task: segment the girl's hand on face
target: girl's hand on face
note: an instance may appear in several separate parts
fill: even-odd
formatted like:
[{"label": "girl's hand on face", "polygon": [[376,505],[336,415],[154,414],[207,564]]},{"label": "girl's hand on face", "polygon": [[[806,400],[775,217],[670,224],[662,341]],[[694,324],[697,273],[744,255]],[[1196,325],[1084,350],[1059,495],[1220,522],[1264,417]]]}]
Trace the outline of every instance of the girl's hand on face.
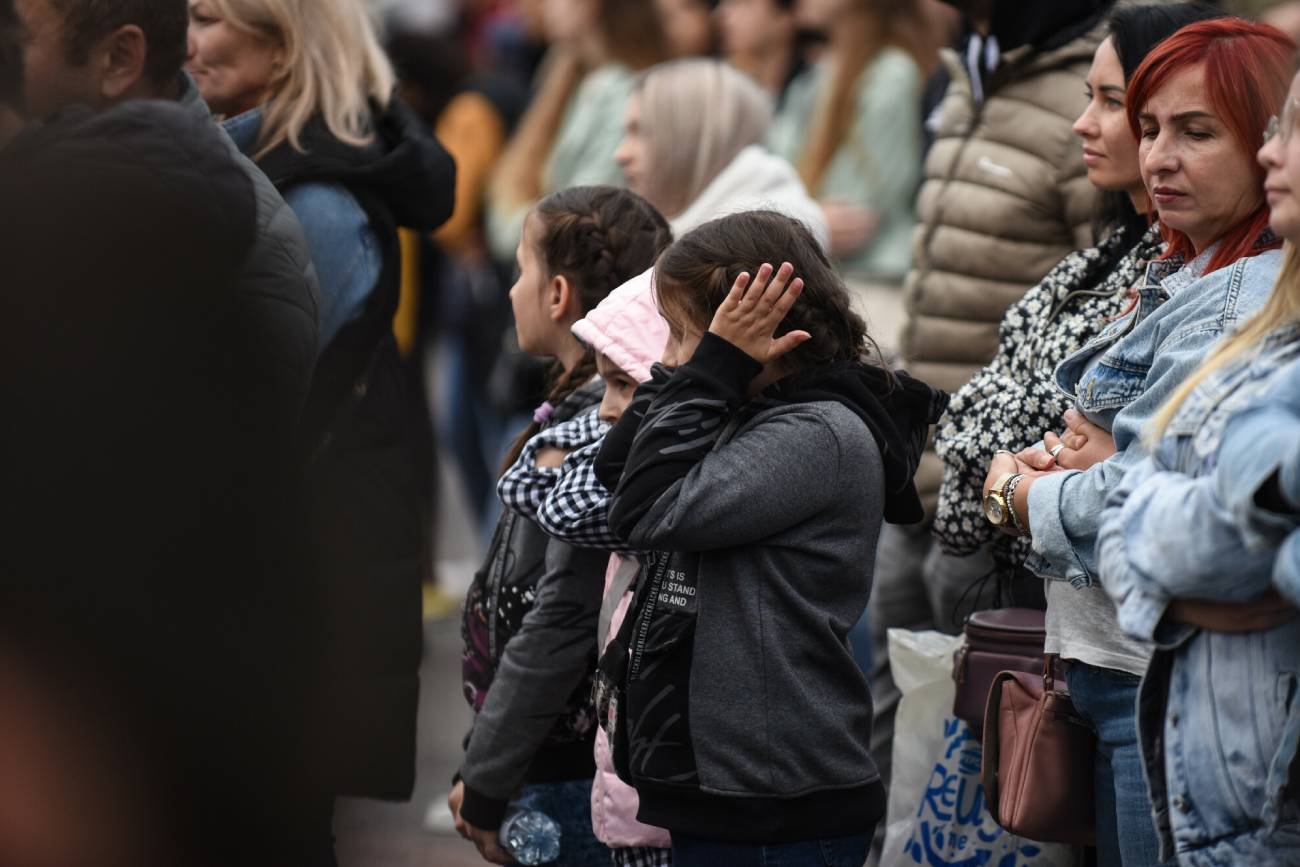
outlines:
[{"label": "girl's hand on face", "polygon": [[774,340],[774,333],[789,312],[804,287],[802,279],[793,277],[793,266],[784,262],[774,274],[772,266],[764,262],[752,282],[748,273],[742,272],[735,281],[729,293],[714,315],[709,331],[727,341],[764,365],[778,360],[812,337],[807,331],[792,331]]}]

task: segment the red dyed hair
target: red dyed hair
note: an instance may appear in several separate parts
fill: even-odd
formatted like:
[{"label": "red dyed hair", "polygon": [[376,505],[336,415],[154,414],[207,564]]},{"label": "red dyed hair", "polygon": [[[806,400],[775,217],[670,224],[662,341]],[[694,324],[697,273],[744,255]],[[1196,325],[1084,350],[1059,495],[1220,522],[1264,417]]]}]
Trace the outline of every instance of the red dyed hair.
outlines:
[{"label": "red dyed hair", "polygon": [[[1238,260],[1281,245],[1281,241],[1256,248],[1256,242],[1268,226],[1269,208],[1262,198],[1265,171],[1253,158],[1270,116],[1278,113],[1289,88],[1294,69],[1295,43],[1280,30],[1231,16],[1189,24],[1154,47],[1130,78],[1126,100],[1129,125],[1136,139],[1142,140],[1138,116],[1149,100],[1176,74],[1200,64],[1205,70],[1204,90],[1212,108],[1251,157],[1253,177],[1261,192],[1261,205],[1249,216],[1218,239],[1221,243],[1208,264],[1207,272],[1217,270]],[[1162,233],[1169,247],[1165,257],[1181,255],[1190,260],[1194,254],[1192,242],[1184,233],[1162,226]]]}]

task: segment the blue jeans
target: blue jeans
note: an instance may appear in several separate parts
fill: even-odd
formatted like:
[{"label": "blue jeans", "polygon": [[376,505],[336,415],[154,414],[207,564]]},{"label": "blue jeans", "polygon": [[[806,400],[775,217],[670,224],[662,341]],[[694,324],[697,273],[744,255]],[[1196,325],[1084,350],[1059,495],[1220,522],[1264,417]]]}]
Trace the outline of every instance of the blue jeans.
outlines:
[{"label": "blue jeans", "polygon": [[591,803],[592,779],[526,785],[514,803],[542,812],[558,823],[561,829],[561,853],[557,860],[549,863],[550,867],[610,867],[611,851],[595,837],[592,826]]},{"label": "blue jeans", "polygon": [[720,842],[700,839],[673,833],[673,867],[862,867],[867,857],[873,834],[780,844],[753,844]]},{"label": "blue jeans", "polygon": [[1139,677],[1128,673],[1091,666],[1071,659],[1065,675],[1074,706],[1081,716],[1089,722],[1097,737],[1095,792],[1098,867],[1155,867],[1160,864],[1159,846],[1138,738],[1136,716]]},{"label": "blue jeans", "polygon": [[866,677],[870,678],[872,670],[872,645],[868,612],[865,609],[858,622],[853,626],[848,635],[849,644],[855,662]]}]

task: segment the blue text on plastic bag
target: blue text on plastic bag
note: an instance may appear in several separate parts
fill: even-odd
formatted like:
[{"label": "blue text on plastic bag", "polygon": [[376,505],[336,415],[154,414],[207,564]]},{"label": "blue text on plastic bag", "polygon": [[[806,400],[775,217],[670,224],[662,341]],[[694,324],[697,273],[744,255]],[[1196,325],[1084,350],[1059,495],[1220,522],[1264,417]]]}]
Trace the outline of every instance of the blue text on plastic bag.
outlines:
[{"label": "blue text on plastic bag", "polygon": [[1016,838],[997,825],[986,807],[981,774],[982,747],[966,722],[950,717],[944,721],[944,751],[934,767],[917,811],[913,832],[904,847],[904,853],[913,863],[933,867],[1036,867],[1049,862],[1036,860],[1044,852],[1038,844]]}]

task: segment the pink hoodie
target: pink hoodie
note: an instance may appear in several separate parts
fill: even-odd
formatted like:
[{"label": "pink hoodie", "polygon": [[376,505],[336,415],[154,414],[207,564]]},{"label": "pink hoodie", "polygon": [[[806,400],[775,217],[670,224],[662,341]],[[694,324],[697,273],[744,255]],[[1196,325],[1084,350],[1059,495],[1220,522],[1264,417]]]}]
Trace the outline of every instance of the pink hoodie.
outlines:
[{"label": "pink hoodie", "polygon": [[659,313],[654,299],[653,268],[631,279],[614,290],[582,319],[572,325],[572,331],[585,344],[605,355],[639,383],[649,380],[651,366],[661,358],[668,339],[669,328]]},{"label": "pink hoodie", "polygon": [[[584,343],[606,356],[639,383],[650,379],[650,366],[660,359],[668,339],[668,326],[659,314],[653,296],[652,269],[618,287],[583,319],[573,325],[572,330]],[[595,738],[596,773],[592,790],[592,817],[595,836],[610,848],[645,847],[668,848],[671,844],[669,833],[663,829],[636,822],[639,801],[636,791],[620,780],[614,770],[607,737],[601,730]],[[631,598],[630,591],[617,601],[607,598],[615,576],[620,569],[636,568],[635,559],[612,554],[606,576],[604,606],[616,606],[607,634],[601,637],[601,649],[616,633],[626,614]]]}]

